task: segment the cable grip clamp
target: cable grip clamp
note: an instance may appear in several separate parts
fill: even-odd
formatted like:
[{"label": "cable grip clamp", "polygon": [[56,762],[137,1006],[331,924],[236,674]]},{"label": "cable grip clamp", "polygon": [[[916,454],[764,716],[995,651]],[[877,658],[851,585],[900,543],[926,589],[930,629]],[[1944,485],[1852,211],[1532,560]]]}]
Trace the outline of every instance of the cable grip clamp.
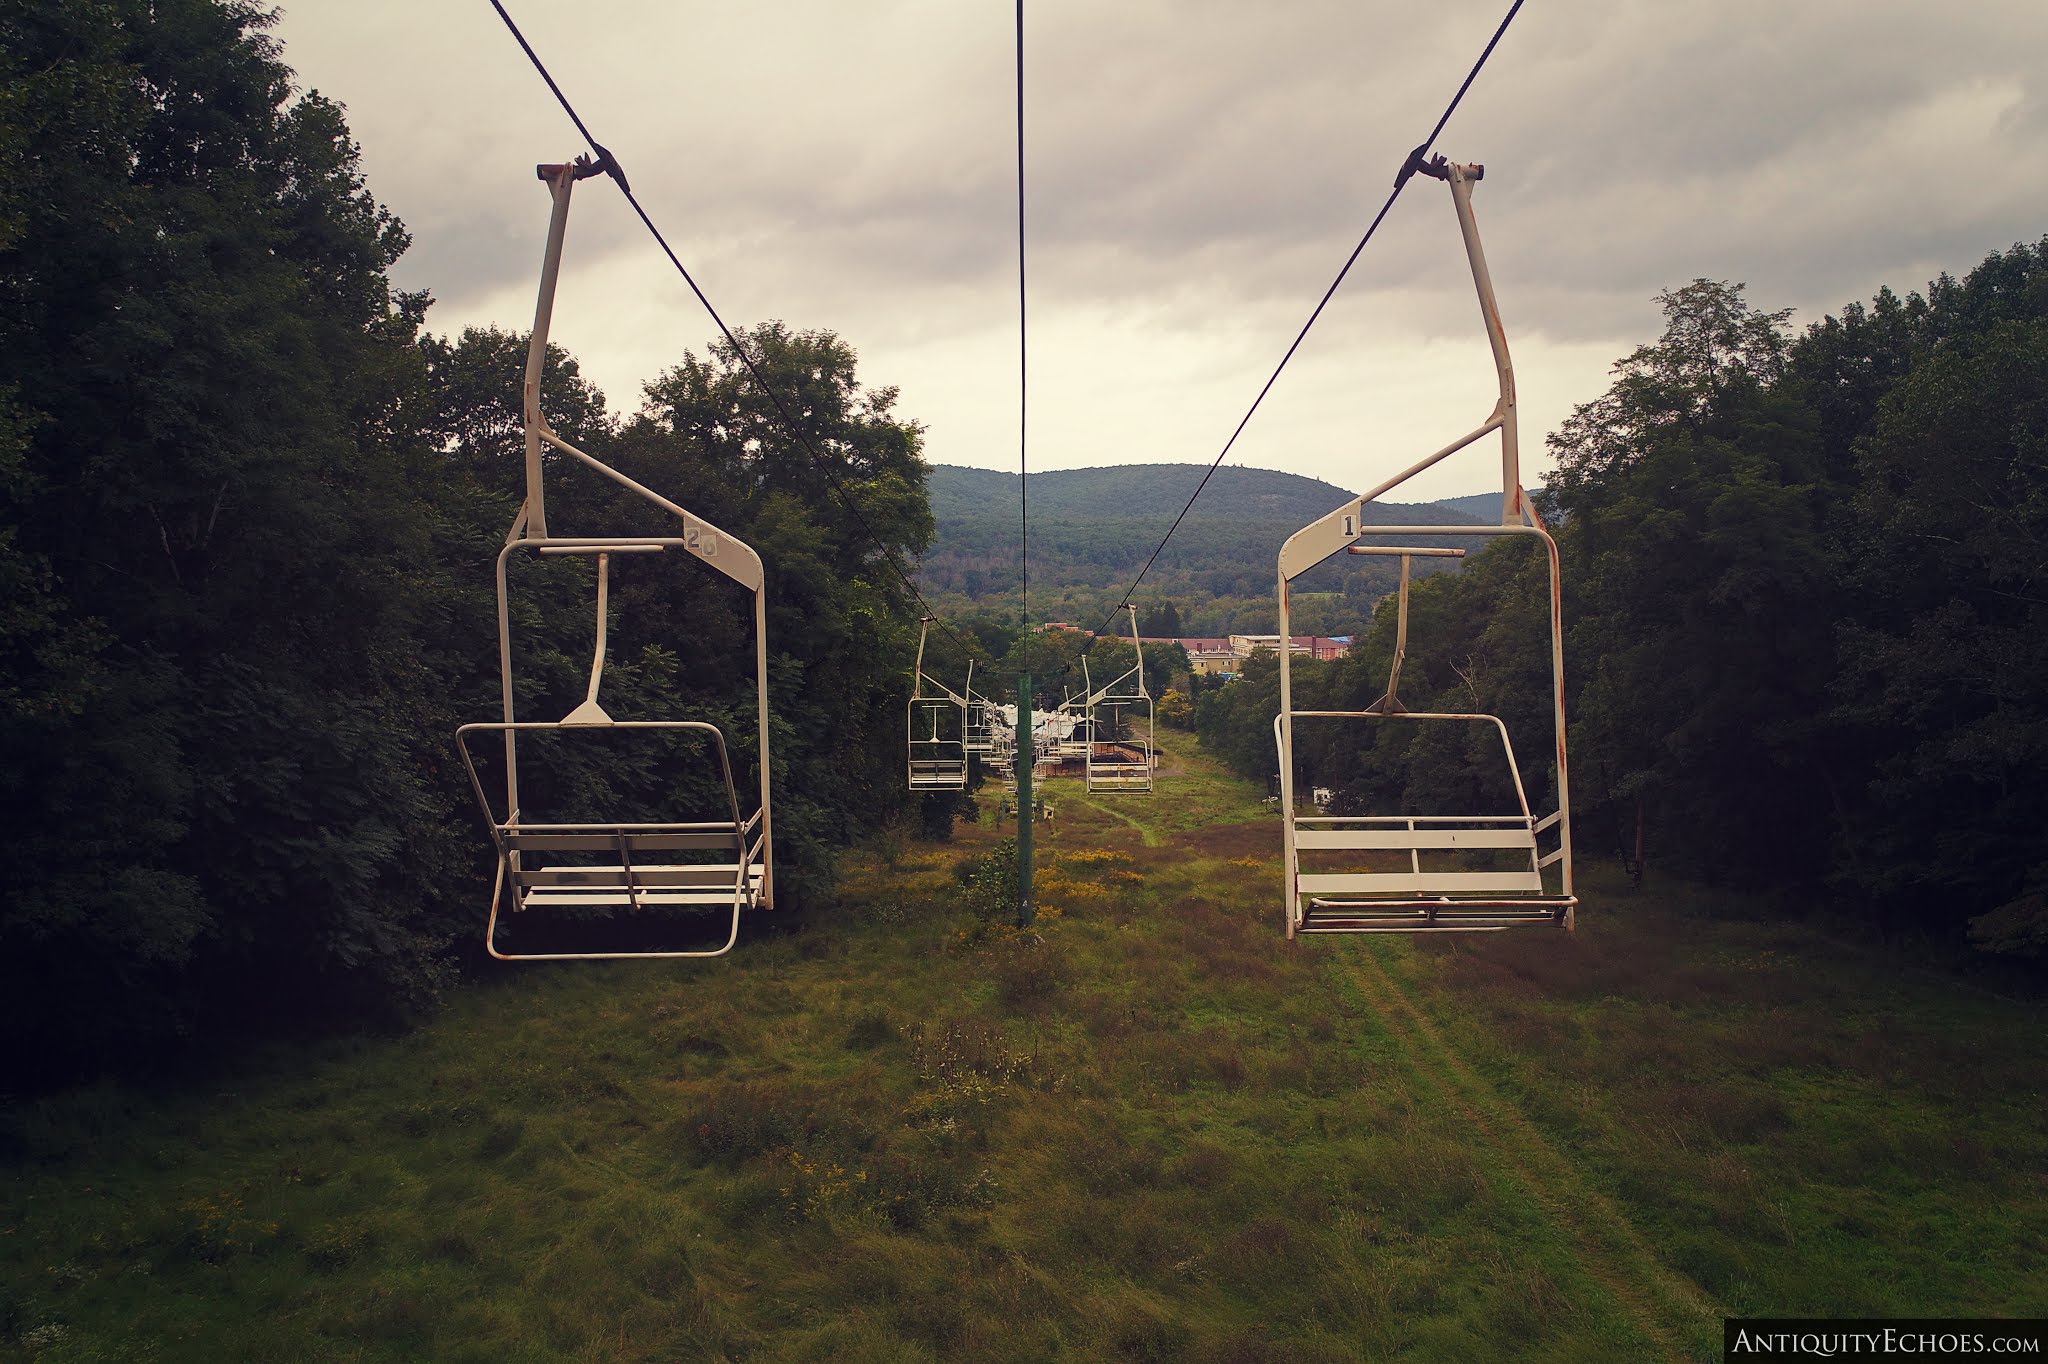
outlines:
[{"label": "cable grip clamp", "polygon": [[[1402,188],[1413,175],[1420,173],[1438,180],[1449,180],[1448,159],[1441,153],[1424,161],[1427,143],[1411,151],[1397,176],[1395,183],[1396,192]],[[1483,179],[1484,167],[1475,165],[1467,168],[1469,178],[1476,181]]]},{"label": "cable grip clamp", "polygon": [[[598,153],[595,158],[588,154],[579,155],[568,167],[574,180],[581,180],[607,173],[617,181],[623,191],[630,193],[630,187],[622,168],[608,149],[599,144],[592,143]],[[544,163],[536,166],[536,178],[549,182],[559,176],[564,168],[562,163]]]}]

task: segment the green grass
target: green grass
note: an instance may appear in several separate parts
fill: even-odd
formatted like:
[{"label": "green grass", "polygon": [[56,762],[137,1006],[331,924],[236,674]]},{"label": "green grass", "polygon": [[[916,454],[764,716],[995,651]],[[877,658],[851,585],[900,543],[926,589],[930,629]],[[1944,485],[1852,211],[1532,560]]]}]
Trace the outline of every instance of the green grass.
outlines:
[{"label": "green grass", "polygon": [[1253,792],[1192,752],[1154,797],[1084,797],[1056,785],[1059,820],[1039,839],[1041,923],[1026,935],[964,912],[954,863],[986,852],[997,831],[970,827],[959,844],[851,857],[841,906],[708,963],[509,967],[414,1033],[270,1055],[211,1092],[159,1096],[105,1086],[11,1111],[0,1219],[0,1356],[48,1360],[1113,1359],[1233,1360],[1718,1358],[1719,1313],[2046,1316],[2040,1008],[1982,996],[1791,926],[1729,919],[1701,896],[1595,884],[1573,938],[1510,934],[1437,942],[1280,938],[1276,820]]}]

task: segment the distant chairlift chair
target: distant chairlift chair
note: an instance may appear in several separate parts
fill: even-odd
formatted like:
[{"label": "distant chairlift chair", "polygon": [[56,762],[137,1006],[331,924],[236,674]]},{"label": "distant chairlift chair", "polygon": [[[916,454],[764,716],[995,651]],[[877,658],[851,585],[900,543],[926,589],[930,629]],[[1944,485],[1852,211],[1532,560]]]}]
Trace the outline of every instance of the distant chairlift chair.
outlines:
[{"label": "distant chairlift chair", "polygon": [[[931,617],[922,620],[912,695],[907,708],[907,766],[908,788],[913,791],[964,791],[967,786],[967,733],[970,704],[967,699],[925,675],[921,670]],[[926,687],[933,688],[933,695],[926,695]]]},{"label": "distant chairlift chair", "polygon": [[[1447,183],[1452,195],[1496,365],[1499,397],[1492,413],[1481,427],[1294,534],[1283,547],[1278,563],[1280,709],[1275,722],[1280,771],[1287,934],[1335,932],[1491,931],[1528,924],[1573,926],[1575,906],[1566,753],[1558,547],[1541,522],[1519,481],[1514,384],[1505,338],[1470,203],[1471,185],[1482,177],[1483,167],[1448,164],[1442,156],[1413,168]],[[1549,572],[1556,809],[1539,818],[1532,813],[1504,722],[1492,715],[1411,712],[1399,700],[1398,687],[1406,650],[1410,560],[1419,556],[1463,555],[1454,549],[1359,544],[1367,508],[1374,500],[1495,430],[1501,431],[1503,466],[1500,526],[1372,526],[1373,536],[1533,536],[1545,547]],[[1497,729],[1517,809],[1493,815],[1331,815],[1323,808],[1297,813],[1294,722],[1301,719],[1486,723]],[[1397,639],[1387,693],[1364,711],[1297,711],[1292,703],[1289,584],[1339,551],[1400,557]],[[1304,853],[1320,863],[1318,870],[1302,870]],[[1468,853],[1491,869],[1467,869]],[[1555,867],[1556,888],[1546,883],[1545,872]],[[1396,858],[1407,864],[1390,870],[1385,863]]]},{"label": "distant chairlift chair", "polygon": [[975,693],[972,686],[973,660],[970,659],[964,691],[966,703],[964,738],[964,748],[967,754],[986,759],[992,756],[995,746],[995,722],[992,703]]},{"label": "distant chairlift chair", "polygon": [[[1085,701],[1088,728],[1086,788],[1089,792],[1151,792],[1153,784],[1152,758],[1155,713],[1153,700],[1146,689],[1141,645],[1133,605],[1126,604],[1131,614],[1132,642],[1136,659],[1133,666],[1099,690],[1090,689]],[[1088,676],[1083,655],[1084,679]],[[1104,735],[1121,736],[1105,740]]]},{"label": "distant chairlift chair", "polygon": [[1016,708],[987,701],[985,710],[989,725],[989,753],[985,763],[1007,790],[1014,790],[1016,785]]},{"label": "distant chairlift chair", "polygon": [[[1053,750],[1055,756],[1063,762],[1070,758],[1086,759],[1091,741],[1092,730],[1083,705],[1085,690],[1082,698],[1066,697],[1053,713],[1058,719],[1051,725],[1054,731]],[[1085,679],[1087,663],[1085,654],[1082,660]]]},{"label": "distant chairlift chair", "polygon": [[[500,960],[570,960],[722,956],[736,943],[741,911],[770,908],[773,900],[766,627],[762,563],[751,547],[559,438],[544,422],[538,396],[573,184],[606,168],[581,157],[574,165],[541,165],[537,174],[549,187],[554,202],[524,382],[526,498],[495,561],[503,718],[459,727],[455,742],[499,857],[486,935],[487,951]],[[598,701],[608,641],[609,585],[613,557],[684,552],[753,593],[759,794],[755,811],[743,816],[725,735],[714,725],[698,720],[614,720]],[[723,799],[699,818],[653,822],[543,822],[530,817],[520,802],[520,736],[666,731],[700,734],[713,759]],[[596,558],[596,648],[585,700],[558,721],[521,720],[516,717],[507,562],[515,551]],[[722,946],[680,951],[507,952],[495,941],[502,911],[638,912],[655,906],[729,913]],[[549,533],[543,483],[543,445],[604,476],[678,518],[676,535],[563,538]],[[502,817],[486,793],[469,740],[488,733],[502,737],[505,801]]]}]

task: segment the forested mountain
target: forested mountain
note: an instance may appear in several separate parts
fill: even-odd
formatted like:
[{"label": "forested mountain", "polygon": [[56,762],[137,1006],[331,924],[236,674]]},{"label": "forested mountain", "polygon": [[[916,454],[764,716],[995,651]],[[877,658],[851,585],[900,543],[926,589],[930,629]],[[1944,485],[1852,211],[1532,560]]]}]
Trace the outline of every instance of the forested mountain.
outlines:
[{"label": "forested mountain", "polygon": [[[1147,464],[1031,473],[1029,487],[1034,527],[1040,514],[1056,525],[1073,519],[1100,516],[1174,518],[1208,467],[1195,464]],[[1216,516],[1228,511],[1264,520],[1293,521],[1297,527],[1345,500],[1352,491],[1314,478],[1277,471],[1225,466],[1217,468],[1191,514]],[[928,483],[933,513],[939,523],[1014,515],[1018,502],[1018,477],[1006,472],[936,464]]]},{"label": "forested mountain", "polygon": [[[1960,281],[1946,275],[1903,299],[1888,289],[1790,336],[1785,313],[1754,310],[1738,287],[1701,280],[1663,296],[1669,329],[1619,362],[1611,391],[1579,409],[1550,443],[1558,466],[1545,496],[1562,554],[1573,790],[1582,849],[1629,847],[1641,827],[1649,859],[1696,876],[1879,913],[1896,928],[1960,933],[2000,952],[2048,955],[2048,861],[2038,813],[2048,801],[2048,238],[1990,256]],[[1518,734],[1548,732],[1542,565],[1504,544],[1417,590],[1402,689],[1409,706],[1499,713]],[[1368,748],[1354,735],[1302,754],[1315,779],[1380,803],[1427,803],[1471,780],[1480,756],[1413,747],[1391,726]],[[1268,667],[1203,700],[1201,729],[1249,774],[1271,771],[1276,685]],[[1367,640],[1344,661],[1299,672],[1296,705],[1356,710],[1383,691],[1393,645],[1392,611],[1382,609]]]},{"label": "forested mountain", "polygon": [[[1351,490],[1300,475],[1225,466],[1216,472],[1145,580],[1143,601],[1174,605],[1188,635],[1273,630],[1275,558],[1285,538],[1353,496]],[[1030,474],[1032,616],[1097,625],[1164,535],[1207,469],[1200,465],[1139,465]],[[942,465],[933,467],[929,483],[936,535],[920,569],[920,586],[936,603],[1001,612],[1017,610],[1019,483],[1015,474]],[[1374,601],[1391,587],[1396,569],[1386,560],[1334,561],[1302,581],[1303,633],[1343,634],[1362,627]],[[1485,497],[1438,504],[1374,506],[1367,521],[1379,523],[1465,524],[1486,518],[1463,503],[1486,503]]]},{"label": "forested mountain", "polygon": [[[1483,522],[1495,522],[1499,520],[1501,499],[1499,492],[1488,492],[1438,500],[1431,505]],[[1529,487],[1528,491],[1534,496],[1541,493],[1540,487]]]}]

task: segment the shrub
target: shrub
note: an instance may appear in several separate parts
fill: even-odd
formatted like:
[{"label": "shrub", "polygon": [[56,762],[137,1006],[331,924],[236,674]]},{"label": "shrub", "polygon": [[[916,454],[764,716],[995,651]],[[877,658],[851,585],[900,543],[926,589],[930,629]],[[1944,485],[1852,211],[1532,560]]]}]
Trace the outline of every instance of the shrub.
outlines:
[{"label": "shrub", "polygon": [[1058,940],[1033,934],[1023,934],[996,944],[992,951],[994,981],[998,1000],[1005,1008],[1019,1012],[1034,1012],[1044,1007],[1069,983],[1072,974],[1065,950]]},{"label": "shrub", "polygon": [[1018,909],[1019,854],[1015,838],[998,841],[986,856],[963,862],[955,871],[963,883],[962,903],[984,922],[1010,921],[1016,917]]},{"label": "shrub", "polygon": [[700,1162],[719,1159],[735,1162],[776,1149],[798,1146],[813,1131],[817,1105],[810,1091],[766,1084],[730,1084],[715,1092],[684,1122],[682,1136]]}]

